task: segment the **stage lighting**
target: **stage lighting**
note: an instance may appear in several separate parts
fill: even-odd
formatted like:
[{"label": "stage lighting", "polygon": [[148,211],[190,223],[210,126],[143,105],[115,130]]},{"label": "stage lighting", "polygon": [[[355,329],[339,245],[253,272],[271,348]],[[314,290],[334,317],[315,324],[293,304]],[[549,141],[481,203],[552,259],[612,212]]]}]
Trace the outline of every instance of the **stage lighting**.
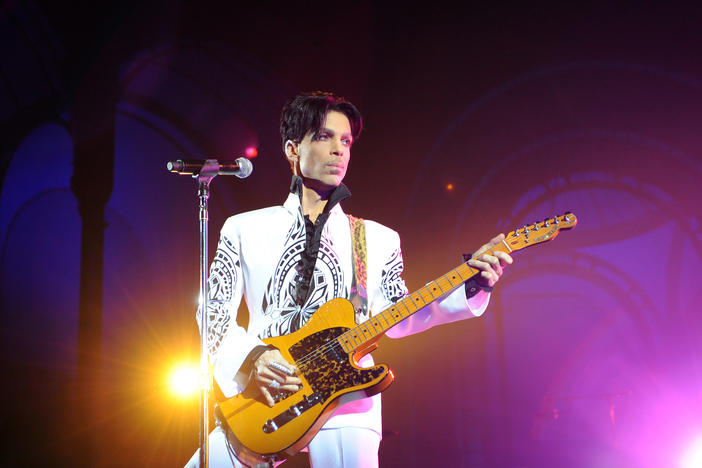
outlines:
[{"label": "stage lighting", "polygon": [[200,388],[200,374],[198,368],[190,364],[183,364],[173,369],[170,375],[170,391],[176,396],[182,398],[187,398],[194,397],[198,392]]},{"label": "stage lighting", "polygon": [[698,468],[702,467],[702,435],[701,433],[688,448],[683,457],[681,461],[680,468]]},{"label": "stage lighting", "polygon": [[258,153],[258,152],[257,148],[253,146],[250,146],[245,149],[245,154],[247,158],[253,158],[257,157]]}]

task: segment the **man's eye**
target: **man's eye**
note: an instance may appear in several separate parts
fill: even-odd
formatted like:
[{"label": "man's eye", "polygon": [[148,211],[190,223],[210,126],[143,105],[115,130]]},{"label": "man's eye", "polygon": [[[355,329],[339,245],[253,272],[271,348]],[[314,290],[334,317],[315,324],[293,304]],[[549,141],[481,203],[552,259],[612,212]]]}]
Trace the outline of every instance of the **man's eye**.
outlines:
[{"label": "man's eye", "polygon": [[345,146],[351,146],[352,142],[352,140],[350,139],[343,139],[342,142]]},{"label": "man's eye", "polygon": [[328,134],[322,133],[323,134],[319,134],[317,139],[320,140],[327,140],[329,136]]}]

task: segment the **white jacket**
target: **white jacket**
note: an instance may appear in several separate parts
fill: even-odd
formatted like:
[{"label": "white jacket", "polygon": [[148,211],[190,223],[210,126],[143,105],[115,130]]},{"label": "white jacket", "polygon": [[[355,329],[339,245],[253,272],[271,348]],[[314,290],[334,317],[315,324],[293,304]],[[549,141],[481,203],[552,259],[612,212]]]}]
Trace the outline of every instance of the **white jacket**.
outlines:
[{"label": "white jacket", "polygon": [[[210,270],[209,344],[214,366],[214,378],[227,398],[241,392],[248,383],[237,373],[251,349],[264,343],[260,339],[285,334],[304,324],[314,311],[327,301],[339,297],[348,298],[353,276],[351,235],[348,220],[339,203],[333,207],[323,230],[311,286],[312,291],[303,307],[296,306],[293,297],[297,273],[295,269],[305,245],[305,225],[298,194],[291,193],[283,205],[256,210],[230,217],[223,226],[217,251]],[[399,237],[396,232],[378,223],[366,220],[368,306],[372,315],[381,312],[408,292],[401,276],[403,266]],[[467,301],[463,286],[459,287],[389,330],[386,335],[397,338],[428,329],[436,325],[481,315],[487,306],[489,294],[481,291]],[[380,395],[341,405],[324,427],[365,427],[381,433]],[[249,311],[248,330],[237,325],[236,317],[243,294]],[[371,356],[367,355],[359,362],[364,368],[373,364]]]}]

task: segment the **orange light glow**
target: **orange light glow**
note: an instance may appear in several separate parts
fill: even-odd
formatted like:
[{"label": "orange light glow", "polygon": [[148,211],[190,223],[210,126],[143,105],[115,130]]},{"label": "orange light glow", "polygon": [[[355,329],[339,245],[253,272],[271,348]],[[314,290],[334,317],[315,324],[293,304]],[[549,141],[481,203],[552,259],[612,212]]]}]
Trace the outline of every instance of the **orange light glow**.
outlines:
[{"label": "orange light glow", "polygon": [[453,191],[454,187],[455,186],[451,183],[448,183],[445,188],[446,188],[447,191]]},{"label": "orange light glow", "polygon": [[196,395],[200,388],[200,373],[198,367],[189,363],[184,363],[173,368],[170,373],[169,380],[169,386],[172,394],[180,398],[190,398]]}]

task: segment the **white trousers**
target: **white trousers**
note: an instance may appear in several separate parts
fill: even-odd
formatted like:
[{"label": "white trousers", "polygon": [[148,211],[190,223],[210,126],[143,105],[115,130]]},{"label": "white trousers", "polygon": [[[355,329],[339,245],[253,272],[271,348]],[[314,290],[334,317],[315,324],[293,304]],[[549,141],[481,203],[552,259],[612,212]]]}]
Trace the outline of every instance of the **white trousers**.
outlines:
[{"label": "white trousers", "polygon": [[[380,436],[374,431],[366,428],[348,427],[347,428],[321,429],[308,446],[311,468],[378,468],[378,450],[380,442]],[[209,435],[209,468],[245,468],[242,464],[236,459],[222,428],[218,427]],[[185,468],[199,468],[199,448],[186,465]]]}]

